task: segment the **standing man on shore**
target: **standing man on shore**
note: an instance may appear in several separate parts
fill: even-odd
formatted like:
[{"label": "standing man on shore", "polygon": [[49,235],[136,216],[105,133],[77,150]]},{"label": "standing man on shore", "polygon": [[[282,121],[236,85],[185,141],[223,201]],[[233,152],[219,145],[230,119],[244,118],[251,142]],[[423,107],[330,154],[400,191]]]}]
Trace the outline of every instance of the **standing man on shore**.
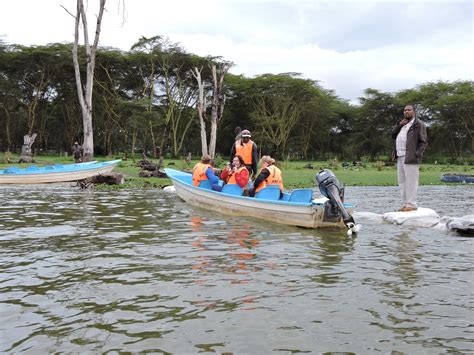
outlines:
[{"label": "standing man on shore", "polygon": [[398,210],[404,212],[413,211],[417,210],[417,194],[419,179],[419,166],[423,153],[427,146],[427,133],[425,123],[418,119],[413,105],[407,105],[404,109],[404,117],[392,130],[392,138],[395,139],[395,150],[391,157],[397,160],[397,177],[402,199],[404,205]]}]

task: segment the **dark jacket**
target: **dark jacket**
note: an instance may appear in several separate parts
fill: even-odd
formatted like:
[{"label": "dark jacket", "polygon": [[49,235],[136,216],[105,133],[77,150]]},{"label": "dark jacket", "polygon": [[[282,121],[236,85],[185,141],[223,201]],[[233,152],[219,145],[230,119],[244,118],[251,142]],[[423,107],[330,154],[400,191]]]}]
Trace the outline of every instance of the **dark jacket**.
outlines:
[{"label": "dark jacket", "polygon": [[255,195],[255,191],[261,183],[267,179],[270,175],[270,171],[266,168],[263,169],[262,168],[259,174],[255,180],[252,188],[249,189],[249,195],[250,197],[254,197]]},{"label": "dark jacket", "polygon": [[[427,135],[426,126],[424,122],[415,117],[412,125],[408,131],[407,134],[406,151],[404,164],[420,164],[423,153],[428,145],[427,140]],[[393,127],[391,136],[395,141],[402,127],[404,127],[399,124]],[[396,151],[396,141],[395,143],[394,150],[392,153],[392,159],[396,160],[397,156]]]},{"label": "dark jacket", "polygon": [[83,150],[83,148],[79,145],[74,144],[72,147],[72,153],[74,158],[78,159],[82,156]]}]

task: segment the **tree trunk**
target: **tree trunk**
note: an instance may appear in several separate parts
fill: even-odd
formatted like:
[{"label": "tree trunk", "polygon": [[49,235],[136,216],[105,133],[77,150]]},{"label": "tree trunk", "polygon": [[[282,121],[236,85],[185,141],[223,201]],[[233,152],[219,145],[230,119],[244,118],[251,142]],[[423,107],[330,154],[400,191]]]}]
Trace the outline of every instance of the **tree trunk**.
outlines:
[{"label": "tree trunk", "polygon": [[225,102],[225,97],[223,93],[223,83],[225,75],[231,66],[231,63],[221,63],[219,66],[219,75],[217,72],[217,64],[212,62],[211,66],[212,76],[213,90],[213,94],[211,112],[211,130],[209,146],[209,153],[213,158],[215,155],[215,151],[217,136],[217,130],[218,124],[222,118]]},{"label": "tree trunk", "polygon": [[2,105],[4,109],[6,116],[5,128],[6,138],[6,152],[9,152],[10,150],[11,145],[10,128],[10,113],[5,106]]},{"label": "tree trunk", "polygon": [[112,147],[112,131],[110,130],[106,135],[106,142],[107,152],[108,156],[112,156],[114,153]]},{"label": "tree trunk", "polygon": [[467,115],[463,115],[460,117],[463,127],[467,128],[466,129],[467,134],[471,141],[471,152],[474,152],[474,141],[473,126],[474,121],[472,117],[466,114]]},{"label": "tree trunk", "polygon": [[28,105],[28,134],[30,136],[35,128],[36,118],[36,111],[39,101],[40,97],[43,93],[45,86],[45,74],[46,73],[42,72],[38,83],[32,84],[34,87],[34,91],[33,96],[30,101]]},{"label": "tree trunk", "polygon": [[31,135],[28,134],[24,136],[24,142],[22,148],[20,163],[24,162],[25,163],[31,163],[32,161],[32,152],[31,148],[36,138],[37,134],[35,133]]},{"label": "tree trunk", "polygon": [[308,151],[311,144],[311,137],[313,129],[314,121],[311,120],[308,126],[303,130],[302,147],[304,159],[307,160],[308,158]]},{"label": "tree trunk", "polygon": [[201,75],[202,67],[200,71],[196,66],[194,71],[192,73],[195,78],[196,78],[198,86],[199,98],[198,97],[197,107],[200,125],[201,143],[202,155],[208,155],[207,141],[206,128],[205,122],[206,116],[206,108],[205,110],[206,104],[204,94],[204,85],[202,81]]},{"label": "tree trunk", "polygon": [[131,149],[132,159],[134,162],[135,157],[136,141],[138,133],[136,128],[134,128],[132,132],[132,145]]},{"label": "tree trunk", "polygon": [[219,88],[217,80],[217,69],[215,63],[211,64],[213,91],[211,110],[211,128],[209,146],[209,153],[213,158],[215,155],[215,150],[217,135],[217,123],[218,119],[219,99]]},{"label": "tree trunk", "polygon": [[152,154],[154,159],[158,158],[157,155],[157,151],[156,142],[153,130],[153,123],[151,119],[149,121],[150,137],[151,135],[152,145]]},{"label": "tree trunk", "polygon": [[[77,9],[75,19],[75,39],[72,49],[76,83],[79,101],[81,108],[83,120],[84,140],[83,139],[84,161],[93,161],[94,150],[92,116],[92,97],[96,56],[97,48],[101,29],[101,25],[105,4],[105,0],[100,0],[99,13],[97,17],[95,36],[93,45],[89,45],[88,26],[86,14],[84,7],[83,0],[77,0]],[[84,44],[87,62],[86,73],[86,83],[84,89],[81,78],[78,56],[79,30],[82,18],[82,23],[84,39]]]}]

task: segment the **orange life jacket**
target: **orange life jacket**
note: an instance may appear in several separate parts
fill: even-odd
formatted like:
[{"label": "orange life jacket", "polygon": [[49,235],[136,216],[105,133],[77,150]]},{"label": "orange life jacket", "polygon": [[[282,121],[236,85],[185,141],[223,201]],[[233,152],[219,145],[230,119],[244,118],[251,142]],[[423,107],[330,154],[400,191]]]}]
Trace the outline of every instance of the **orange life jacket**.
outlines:
[{"label": "orange life jacket", "polygon": [[209,164],[205,164],[198,162],[193,169],[193,174],[192,179],[194,187],[195,186],[199,186],[200,181],[207,180],[208,180],[208,177],[206,176],[206,172],[209,167],[213,167]]},{"label": "orange life jacket", "polygon": [[237,171],[229,177],[228,182],[227,180],[227,184],[237,184],[237,182],[235,176],[235,175],[240,173],[243,169],[247,169],[246,168],[245,166],[240,166],[242,167],[239,167]]},{"label": "orange life jacket", "polygon": [[[278,185],[280,189],[281,192],[283,192],[283,181],[282,179],[281,170],[272,164],[265,169],[268,169],[270,173],[266,180],[265,180],[259,185],[255,191],[256,192],[257,192],[266,187],[269,185]],[[259,171],[261,172],[263,168]]]},{"label": "orange life jacket", "polygon": [[243,158],[244,162],[246,165],[250,165],[253,163],[252,158],[252,152],[254,141],[250,140],[246,143],[245,143],[241,140],[235,143],[235,155],[239,155]]}]

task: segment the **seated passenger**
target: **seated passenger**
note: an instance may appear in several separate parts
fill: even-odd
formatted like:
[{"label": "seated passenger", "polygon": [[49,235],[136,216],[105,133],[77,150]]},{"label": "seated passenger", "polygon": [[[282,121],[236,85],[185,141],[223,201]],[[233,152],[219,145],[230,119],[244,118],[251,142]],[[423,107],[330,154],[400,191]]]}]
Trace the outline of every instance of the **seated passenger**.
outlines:
[{"label": "seated passenger", "polygon": [[274,165],[275,160],[269,156],[263,156],[260,160],[259,164],[261,167],[259,174],[255,180],[253,188],[249,189],[249,196],[254,197],[256,192],[257,192],[264,188],[268,185],[278,185],[280,189],[280,198],[283,193],[283,183],[281,171],[279,168]]},{"label": "seated passenger", "polygon": [[244,162],[243,158],[239,155],[235,155],[232,161],[232,165],[228,165],[221,173],[221,178],[225,183],[230,184],[236,184],[243,188],[246,188],[249,180],[249,172]]},{"label": "seated passenger", "polygon": [[211,183],[211,185],[217,185],[219,180],[216,175],[215,177],[213,168],[211,164],[211,157],[208,155],[203,155],[200,162],[195,165],[193,169],[193,173],[192,180],[194,186],[199,186],[199,183],[204,180],[209,180]]}]

